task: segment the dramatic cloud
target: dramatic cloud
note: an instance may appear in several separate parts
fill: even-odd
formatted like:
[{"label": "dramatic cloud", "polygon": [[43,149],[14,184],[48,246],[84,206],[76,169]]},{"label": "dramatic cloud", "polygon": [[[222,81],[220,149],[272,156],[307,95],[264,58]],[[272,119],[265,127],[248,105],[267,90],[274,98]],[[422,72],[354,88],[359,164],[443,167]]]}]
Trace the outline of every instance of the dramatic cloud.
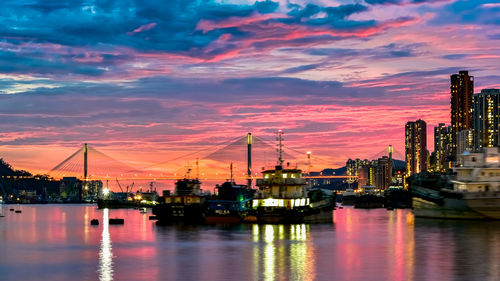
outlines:
[{"label": "dramatic cloud", "polygon": [[276,130],[285,129],[286,144],[300,151],[311,150],[323,159],[315,168],[342,166],[347,157],[369,158],[391,143],[399,152],[403,149],[405,121],[422,118],[428,122],[430,144],[433,125],[449,121],[449,75],[466,68],[475,76],[476,89],[500,87],[499,6],[493,1],[433,0],[260,1],[176,0],[160,3],[156,0],[79,0],[67,1],[45,0],[5,0],[0,3],[0,155],[21,168],[47,171],[84,142],[88,142],[137,167],[165,161],[181,154],[200,150],[250,132],[272,142]]}]

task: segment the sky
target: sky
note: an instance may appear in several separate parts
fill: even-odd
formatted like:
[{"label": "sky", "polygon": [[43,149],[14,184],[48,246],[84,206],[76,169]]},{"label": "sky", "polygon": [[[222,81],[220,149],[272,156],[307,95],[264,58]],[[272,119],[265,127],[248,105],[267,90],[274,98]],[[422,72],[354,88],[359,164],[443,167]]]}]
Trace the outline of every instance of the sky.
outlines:
[{"label": "sky", "polygon": [[291,0],[266,1],[154,0],[72,0],[1,0],[0,5],[0,157],[17,167],[37,172],[48,171],[87,142],[97,149],[133,167],[141,168],[242,136],[249,132],[273,143],[277,129],[284,130],[285,145],[299,151],[312,151],[314,156],[322,156],[313,165],[316,169],[343,166],[347,158],[369,158],[391,144],[403,155],[405,122],[421,118],[428,123],[428,148],[432,151],[432,128],[439,123],[449,123],[449,75],[465,69],[475,76],[475,90],[500,87],[500,1],[424,0],[324,0],[311,1]]}]

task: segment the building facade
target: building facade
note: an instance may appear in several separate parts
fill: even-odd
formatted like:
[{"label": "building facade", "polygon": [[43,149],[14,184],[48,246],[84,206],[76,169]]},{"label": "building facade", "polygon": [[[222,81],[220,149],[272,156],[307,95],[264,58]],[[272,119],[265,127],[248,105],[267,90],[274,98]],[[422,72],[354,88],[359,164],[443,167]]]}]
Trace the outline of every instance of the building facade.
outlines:
[{"label": "building facade", "polygon": [[427,161],[428,157],[426,141],[427,137],[426,128],[426,122],[420,119],[414,122],[407,122],[405,128],[405,156],[406,160],[407,172],[407,177],[413,174],[422,172],[427,170]]},{"label": "building facade", "polygon": [[451,75],[451,83],[450,90],[451,98],[450,102],[451,106],[451,127],[452,133],[451,154],[456,157],[457,151],[457,137],[459,132],[463,130],[468,130],[472,128],[472,99],[474,91],[474,76],[469,76],[468,71],[459,71],[459,73]]},{"label": "building facade", "polygon": [[443,123],[439,123],[437,127],[434,127],[434,160],[435,166],[433,170],[437,172],[444,172],[448,168],[447,161],[448,156],[451,155],[451,149],[452,135],[451,126],[447,126]]},{"label": "building facade", "polygon": [[[362,166],[363,165],[370,163],[370,161],[366,159],[364,160],[362,160],[358,158],[359,159],[348,159],[346,163],[346,167],[347,171],[346,172],[347,176],[352,176],[357,177],[358,175],[359,170]],[[348,183],[352,183],[356,182],[356,179],[354,178],[349,178],[347,179]]]},{"label": "building facade", "polygon": [[359,168],[358,173],[358,188],[364,186],[376,186],[375,176],[376,174],[376,161],[367,161],[369,162],[365,163]]},{"label": "building facade", "polygon": [[473,130],[471,129],[469,130],[463,130],[458,133],[457,138],[457,155],[460,155],[467,151],[470,152],[473,150]]},{"label": "building facade", "polygon": [[484,89],[479,93],[475,94],[473,98],[473,146],[474,150],[478,150],[484,147],[493,147],[499,145],[499,131],[500,121],[499,117],[500,113],[500,89]]},{"label": "building facade", "polygon": [[376,180],[376,185],[375,185],[378,189],[382,189],[384,190],[388,189],[392,182],[392,159],[386,156],[382,156],[384,157],[378,159],[377,161],[375,178]]}]

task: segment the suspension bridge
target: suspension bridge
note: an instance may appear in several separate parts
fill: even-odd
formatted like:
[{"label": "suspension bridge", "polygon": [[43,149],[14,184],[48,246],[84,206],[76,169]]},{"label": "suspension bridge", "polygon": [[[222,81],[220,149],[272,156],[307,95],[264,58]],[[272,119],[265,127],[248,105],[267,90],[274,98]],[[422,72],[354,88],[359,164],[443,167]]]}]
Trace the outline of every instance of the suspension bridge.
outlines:
[{"label": "suspension bridge", "polygon": [[[275,166],[277,157],[276,146],[270,142],[249,133],[245,136],[232,139],[172,158],[165,161],[141,168],[135,168],[102,152],[87,144],[84,145],[49,171],[47,174],[54,179],[60,179],[66,177],[75,177],[84,180],[109,180],[150,181],[175,180],[184,177],[194,177],[204,180],[222,181],[229,178],[229,165],[235,167],[232,172],[234,180],[245,180],[250,181],[260,176],[260,170],[253,170],[251,166],[261,168]],[[304,152],[285,146],[284,158],[289,160],[285,165],[301,168],[306,172],[310,172],[313,163],[329,167],[329,159],[313,155],[309,152]],[[331,175],[329,176],[304,176],[308,178],[348,178],[344,175]]]}]

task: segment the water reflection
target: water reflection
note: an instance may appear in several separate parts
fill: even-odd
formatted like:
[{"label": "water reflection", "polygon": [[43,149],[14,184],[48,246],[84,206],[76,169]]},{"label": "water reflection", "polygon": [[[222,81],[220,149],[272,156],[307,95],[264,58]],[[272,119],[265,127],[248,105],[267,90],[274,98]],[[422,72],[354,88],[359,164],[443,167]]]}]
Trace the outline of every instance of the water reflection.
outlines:
[{"label": "water reflection", "polygon": [[[335,223],[324,225],[307,224],[289,225],[189,226],[176,225],[159,227],[136,210],[98,210],[93,206],[65,205],[52,205],[34,206],[11,206],[24,210],[18,215],[6,209],[6,217],[0,219],[0,276],[1,281],[34,280],[82,280],[243,280],[383,280],[398,281],[415,280],[500,280],[500,222],[476,222],[427,220],[413,217],[410,210],[397,210],[388,212],[384,209],[362,210],[347,208],[335,210]],[[110,217],[115,216],[126,218],[126,224],[121,226],[108,225]],[[88,225],[92,218],[103,219],[98,227]]]},{"label": "water reflection", "polygon": [[103,227],[100,247],[99,258],[99,281],[109,281],[113,280],[113,268],[112,251],[112,247],[109,230],[109,211],[107,208],[103,210],[103,218],[102,223]]},{"label": "water reflection", "polygon": [[254,243],[253,250],[253,271],[254,279],[265,280],[314,280],[315,274],[315,258],[313,254],[313,248],[310,241],[308,241],[309,233],[309,225],[303,224],[298,225],[252,225],[252,234]]}]

